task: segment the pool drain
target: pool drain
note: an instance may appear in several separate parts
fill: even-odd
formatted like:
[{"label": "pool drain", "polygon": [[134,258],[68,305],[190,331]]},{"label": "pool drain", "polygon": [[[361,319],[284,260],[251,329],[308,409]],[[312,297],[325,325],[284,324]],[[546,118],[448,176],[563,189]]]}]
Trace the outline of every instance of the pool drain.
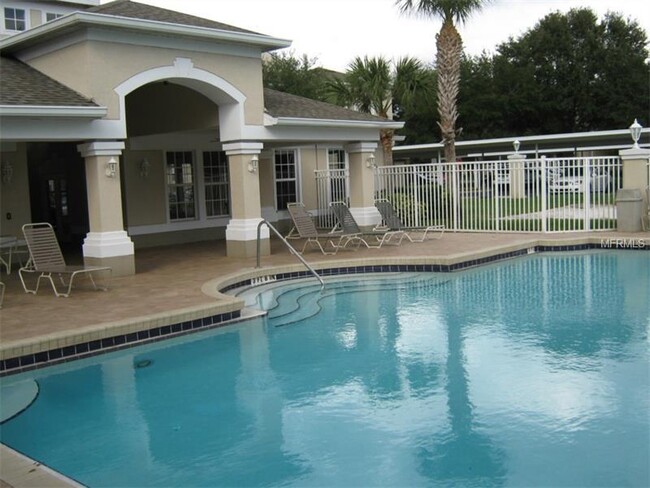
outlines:
[{"label": "pool drain", "polygon": [[149,366],[153,363],[153,361],[148,359],[142,359],[144,360],[140,360],[135,363],[135,367],[139,369],[148,367]]}]

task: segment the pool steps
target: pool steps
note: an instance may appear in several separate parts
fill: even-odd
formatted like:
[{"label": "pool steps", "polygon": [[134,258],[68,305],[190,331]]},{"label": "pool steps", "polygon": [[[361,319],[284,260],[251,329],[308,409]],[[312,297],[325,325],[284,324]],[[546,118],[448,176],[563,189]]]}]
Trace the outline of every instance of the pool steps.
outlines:
[{"label": "pool steps", "polygon": [[[399,286],[416,285],[424,283],[440,283],[440,278],[428,276],[423,277],[421,273],[403,273],[386,273],[370,278],[363,278],[356,276],[340,277],[331,281],[327,281],[325,289],[321,291],[320,286],[312,284],[311,280],[296,280],[292,283],[276,281],[259,286],[250,286],[236,294],[245,300],[247,307],[258,307],[266,312],[271,325],[281,327],[305,320],[319,313],[321,308],[320,301],[338,293],[344,292],[345,288],[357,292],[373,292],[391,289]],[[387,281],[387,274],[392,278]],[[444,277],[445,283],[449,279]],[[362,286],[359,291],[359,282]]]}]

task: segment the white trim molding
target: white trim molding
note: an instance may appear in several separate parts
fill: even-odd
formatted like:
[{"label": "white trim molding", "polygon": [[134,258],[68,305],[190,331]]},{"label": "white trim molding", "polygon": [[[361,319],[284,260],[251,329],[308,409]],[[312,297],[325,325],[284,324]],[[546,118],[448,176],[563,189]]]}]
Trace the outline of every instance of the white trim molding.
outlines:
[{"label": "white trim molding", "polygon": [[31,105],[2,105],[0,108],[0,116],[27,117],[53,117],[76,118],[82,118],[99,119],[107,115],[107,108],[99,106],[53,106]]},{"label": "white trim molding", "polygon": [[77,148],[83,158],[98,156],[120,156],[125,146],[124,141],[96,141],[94,142],[86,143],[78,145]]},{"label": "white trim molding", "polygon": [[349,154],[360,153],[372,153],[377,149],[378,145],[376,142],[355,142],[357,143],[346,144],[345,149]]},{"label": "white trim molding", "polygon": [[108,232],[89,232],[84,240],[83,249],[83,255],[86,257],[101,258],[105,258],[132,255],[134,254],[134,245],[126,231],[112,231]]},{"label": "white trim molding", "polygon": [[357,120],[333,119],[301,118],[295,117],[276,117],[278,118],[271,117],[264,122],[271,122],[267,125],[289,126],[312,127],[335,127],[358,128],[400,129],[404,127],[404,122],[387,121],[376,120],[378,121],[366,120],[361,121]]},{"label": "white trim molding", "polygon": [[631,148],[618,151],[622,161],[629,160],[645,160],[650,159],[650,150],[642,148]]},{"label": "white trim molding", "polygon": [[[226,239],[229,241],[252,241],[257,239],[257,228],[262,219],[260,218],[255,218],[251,219],[231,219],[226,229]],[[269,227],[263,226],[260,233],[261,239],[269,239]]]},{"label": "white trim molding", "polygon": [[255,33],[224,30],[212,28],[184,25],[175,23],[140,19],[80,11],[16,34],[0,41],[0,49],[12,52],[20,48],[23,43],[32,44],[38,39],[45,42],[75,28],[79,29],[83,26],[94,26],[115,29],[154,33],[158,36],[188,37],[213,41],[222,41],[247,45],[256,46],[265,51],[285,48],[291,45],[292,41]]},{"label": "white trim molding", "polygon": [[247,155],[260,154],[264,146],[263,143],[257,142],[246,142],[240,141],[238,142],[230,142],[222,144],[222,148],[225,152],[227,156],[242,155]]}]

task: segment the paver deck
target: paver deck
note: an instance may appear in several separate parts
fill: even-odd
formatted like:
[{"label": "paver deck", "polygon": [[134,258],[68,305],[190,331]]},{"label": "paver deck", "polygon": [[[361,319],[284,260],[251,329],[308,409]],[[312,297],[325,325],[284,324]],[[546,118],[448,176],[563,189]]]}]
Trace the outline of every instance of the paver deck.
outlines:
[{"label": "paver deck", "polygon": [[[204,294],[202,287],[206,282],[242,271],[255,269],[255,258],[230,258],[225,255],[225,242],[196,243],[176,246],[145,249],[136,251],[136,274],[128,277],[112,278],[109,291],[100,292],[87,288],[75,288],[69,298],[57,298],[46,285],[35,295],[24,293],[16,272],[0,275],[6,286],[4,303],[0,313],[0,346],[5,347],[15,341],[23,341],[54,333],[72,332],[89,326],[105,324],[188,308],[214,305],[220,298]],[[360,264],[369,259],[422,259],[469,258],[474,254],[526,246],[539,241],[566,243],[576,243],[609,237],[632,237],[645,240],[650,247],[650,232],[636,234],[599,233],[585,234],[530,234],[446,233],[442,239],[418,243],[405,243],[400,246],[387,246],[380,249],[361,249],[357,251],[342,251],[333,256],[325,256],[315,251],[305,253],[305,258],[316,267],[322,263],[344,261],[354,264]],[[279,241],[272,241],[272,255],[262,257],[262,267],[294,265],[298,262]]]}]

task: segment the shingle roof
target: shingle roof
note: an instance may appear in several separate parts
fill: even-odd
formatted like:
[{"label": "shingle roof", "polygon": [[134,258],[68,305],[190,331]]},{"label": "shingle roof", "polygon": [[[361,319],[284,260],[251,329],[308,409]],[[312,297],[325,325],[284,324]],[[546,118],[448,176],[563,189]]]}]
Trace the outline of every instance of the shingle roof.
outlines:
[{"label": "shingle roof", "polygon": [[256,34],[255,32],[243,29],[207,19],[153,6],[148,5],[127,0],[118,0],[105,4],[85,10],[88,12],[123,17],[184,25],[244,33]]},{"label": "shingle roof", "polygon": [[384,122],[388,122],[387,120],[373,115],[348,109],[335,105],[266,88],[265,87],[264,92],[265,109],[272,117],[284,117],[314,119],[344,120],[353,121]]},{"label": "shingle roof", "polygon": [[[9,106],[14,105],[98,107],[96,103],[28,65],[10,57],[0,56],[0,105]],[[270,89],[264,89],[265,109],[271,116],[278,117],[376,122],[386,122],[386,120],[369,114],[359,112],[334,105]]]},{"label": "shingle roof", "polygon": [[83,107],[99,107],[96,103],[26,64],[12,58],[0,56],[0,105],[72,106]]}]

